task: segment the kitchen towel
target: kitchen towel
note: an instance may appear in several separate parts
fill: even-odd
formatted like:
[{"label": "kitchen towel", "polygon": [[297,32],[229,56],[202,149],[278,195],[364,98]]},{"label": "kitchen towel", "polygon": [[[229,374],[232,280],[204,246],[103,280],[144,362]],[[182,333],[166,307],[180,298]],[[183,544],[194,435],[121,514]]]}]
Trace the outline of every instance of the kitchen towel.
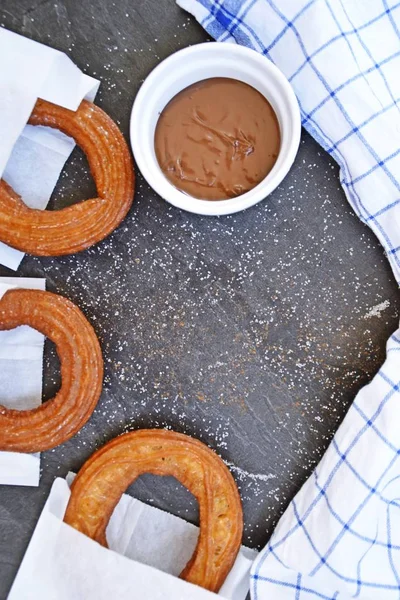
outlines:
[{"label": "kitchen towel", "polygon": [[[22,326],[8,331],[0,331],[0,405],[14,409],[31,409],[40,405],[42,398],[42,383],[44,335],[27,326]],[[11,485],[38,486],[40,475],[40,455],[0,451],[0,485]],[[15,278],[1,277],[0,282],[0,299],[11,288],[45,289],[45,279],[37,278]]]},{"label": "kitchen towel", "polygon": [[216,599],[245,600],[249,587],[249,570],[258,552],[242,547],[234,565],[218,595],[186,582],[177,577],[192,554],[197,542],[198,528],[183,520],[124,494],[113,513],[107,528],[109,550],[64,523],[63,518],[70,494],[67,480],[56,479],[41,515],[10,593],[8,600],[25,600],[29,589],[29,600],[111,600],[137,598],[144,600],[211,600]]},{"label": "kitchen towel", "polygon": [[179,5],[193,14],[212,37],[219,41],[239,43],[262,53],[278,66],[293,86],[300,105],[303,126],[339,164],[341,182],[349,202],[361,220],[372,228],[386,251],[396,279],[400,282],[400,19],[400,2],[392,0],[178,0]]},{"label": "kitchen towel", "polygon": [[[84,73],[63,53],[0,27],[0,177],[3,177],[23,199],[26,204],[33,208],[44,209],[47,205],[61,171],[75,144],[73,140],[60,132],[46,127],[35,127],[26,125],[37,99],[40,98],[75,111],[84,97],[93,101],[100,83]],[[0,242],[0,263],[14,270],[17,269],[24,255]]]},{"label": "kitchen towel", "polygon": [[[357,0],[178,0],[179,4],[193,14],[216,40],[243,44],[262,53],[276,63],[292,84],[298,97],[304,126],[339,163],[341,182],[349,201],[359,217],[373,229],[384,247],[396,278],[400,283],[400,3],[387,0],[373,2]],[[400,329],[388,340],[386,361],[370,384],[360,391],[318,467],[288,507],[267,546],[255,561],[251,573],[251,593],[253,600],[348,600],[355,597],[365,600],[398,600],[400,592],[400,437],[397,429],[400,418]]]}]

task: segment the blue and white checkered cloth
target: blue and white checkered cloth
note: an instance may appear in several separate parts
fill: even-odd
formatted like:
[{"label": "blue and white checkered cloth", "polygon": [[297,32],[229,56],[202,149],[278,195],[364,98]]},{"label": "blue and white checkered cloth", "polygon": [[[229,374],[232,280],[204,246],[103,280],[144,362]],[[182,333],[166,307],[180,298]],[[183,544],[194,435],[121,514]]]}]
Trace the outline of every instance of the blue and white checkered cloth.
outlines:
[{"label": "blue and white checkered cloth", "polygon": [[[339,162],[341,181],[349,201],[360,218],[372,228],[386,251],[396,278],[400,283],[400,2],[379,0],[178,0],[179,4],[194,15],[213,37],[220,41],[235,42],[251,47],[267,56],[283,71],[293,86],[299,101],[304,128]],[[266,548],[262,552],[252,568],[251,591],[253,600],[347,600],[351,598],[400,600],[400,329],[388,341],[386,361],[371,383],[360,391],[320,464],[287,509]]]}]

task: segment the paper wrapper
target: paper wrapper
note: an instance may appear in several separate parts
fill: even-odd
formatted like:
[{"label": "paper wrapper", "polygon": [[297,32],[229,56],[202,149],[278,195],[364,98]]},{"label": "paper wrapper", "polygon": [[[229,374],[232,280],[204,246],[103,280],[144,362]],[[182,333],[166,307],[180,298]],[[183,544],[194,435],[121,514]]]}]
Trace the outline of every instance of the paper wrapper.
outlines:
[{"label": "paper wrapper", "polygon": [[[0,404],[8,408],[23,409],[31,409],[40,405],[42,397],[42,371],[44,340],[44,336],[30,327],[22,326],[9,331],[0,331]],[[34,486],[39,486],[40,468],[40,455],[9,452],[0,452],[0,484]],[[0,278],[0,299],[8,289],[17,288],[45,289],[45,279],[27,278],[5,278]]]},{"label": "paper wrapper", "polygon": [[8,600],[25,600],[29,589],[29,600],[114,600],[138,598],[143,600],[209,600],[220,598],[235,600],[245,600],[249,587],[249,574],[251,565],[257,554],[254,550],[242,547],[234,566],[219,594],[215,594],[176,578],[192,554],[197,540],[198,528],[172,515],[143,503],[127,495],[123,495],[112,516],[107,530],[108,550],[64,523],[63,518],[70,494],[68,483],[59,477],[54,483],[10,593]]},{"label": "paper wrapper", "polygon": [[[5,58],[0,63],[0,174],[24,200],[29,207],[41,209],[46,207],[65,162],[74,148],[74,141],[63,134],[50,128],[25,126],[38,97],[75,111],[83,98],[93,100],[100,85],[98,81],[82,73],[65,54],[0,27],[0,56]],[[0,263],[14,270],[17,269],[24,255],[20,252],[6,246],[0,242]]]}]

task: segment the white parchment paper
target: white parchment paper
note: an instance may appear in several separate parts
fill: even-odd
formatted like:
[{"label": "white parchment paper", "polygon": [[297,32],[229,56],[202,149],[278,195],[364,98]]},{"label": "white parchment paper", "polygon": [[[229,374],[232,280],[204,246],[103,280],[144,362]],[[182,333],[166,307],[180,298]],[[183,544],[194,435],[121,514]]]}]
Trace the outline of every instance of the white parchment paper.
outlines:
[{"label": "white parchment paper", "polygon": [[143,503],[125,494],[114,511],[107,530],[107,539],[110,550],[105,548],[62,522],[70,493],[68,483],[59,477],[54,483],[10,593],[8,600],[26,600],[28,589],[30,600],[111,600],[130,600],[137,597],[143,600],[208,600],[220,598],[235,600],[245,600],[249,587],[249,574],[251,565],[257,555],[256,551],[242,547],[235,564],[219,594],[215,594],[176,578],[192,554],[198,537],[198,528],[172,515]]},{"label": "white parchment paper", "polygon": [[[27,326],[22,326],[9,331],[0,331],[0,404],[8,408],[23,409],[30,409],[40,405],[42,396],[42,371],[44,338],[42,334]],[[40,455],[9,452],[0,452],[0,484],[34,486],[39,486],[40,468]],[[45,279],[37,278],[10,278],[2,277],[0,281],[0,299],[7,290],[14,288],[45,289]]]},{"label": "white parchment paper", "polygon": [[[46,207],[64,165],[74,146],[74,141],[63,134],[50,128],[25,126],[36,101],[39,97],[75,111],[84,97],[93,101],[100,82],[82,73],[64,53],[4,29],[0,29],[0,174],[24,200],[30,207],[42,209]],[[23,253],[10,248],[0,242],[0,263],[14,270],[17,269],[23,257]]]}]

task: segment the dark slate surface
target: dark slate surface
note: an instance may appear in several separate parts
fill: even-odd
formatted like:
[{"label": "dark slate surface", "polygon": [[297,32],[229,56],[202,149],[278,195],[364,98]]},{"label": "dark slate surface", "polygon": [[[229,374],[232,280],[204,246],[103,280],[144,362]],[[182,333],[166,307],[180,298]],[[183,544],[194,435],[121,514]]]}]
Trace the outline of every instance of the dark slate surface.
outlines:
[{"label": "dark slate surface", "polygon": [[[240,487],[244,505],[245,543],[255,548],[264,545],[281,513],[321,456],[358,389],[371,378],[384,358],[386,339],[397,326],[399,306],[397,288],[383,252],[370,231],[355,218],[339,186],[337,167],[305,133],[294,168],[279,189],[267,200],[239,215],[221,218],[208,218],[184,213],[164,203],[139,177],[135,204],[122,226],[106,241],[79,255],[54,259],[26,257],[17,275],[46,277],[49,289],[76,301],[94,325],[102,344],[107,371],[101,401],[88,425],[71,441],[43,456],[40,488],[0,487],[0,597],[5,599],[54,478],[78,469],[97,447],[126,429],[167,426],[194,435],[216,449],[231,467]],[[180,48],[207,39],[200,27],[170,0],[93,0],[84,3],[73,0],[0,0],[0,25],[67,52],[80,67],[103,80],[97,101],[120,125],[127,136],[131,104],[144,77],[163,58]],[[196,506],[188,493],[173,482],[145,476],[128,490],[139,497],[196,522]],[[76,150],[61,179],[50,207],[58,208],[95,193],[82,155]],[[45,398],[50,398],[59,384],[59,371],[53,348],[46,346]],[[376,316],[368,315],[372,308],[387,300],[390,304]],[[0,267],[0,275],[14,274]]]}]

